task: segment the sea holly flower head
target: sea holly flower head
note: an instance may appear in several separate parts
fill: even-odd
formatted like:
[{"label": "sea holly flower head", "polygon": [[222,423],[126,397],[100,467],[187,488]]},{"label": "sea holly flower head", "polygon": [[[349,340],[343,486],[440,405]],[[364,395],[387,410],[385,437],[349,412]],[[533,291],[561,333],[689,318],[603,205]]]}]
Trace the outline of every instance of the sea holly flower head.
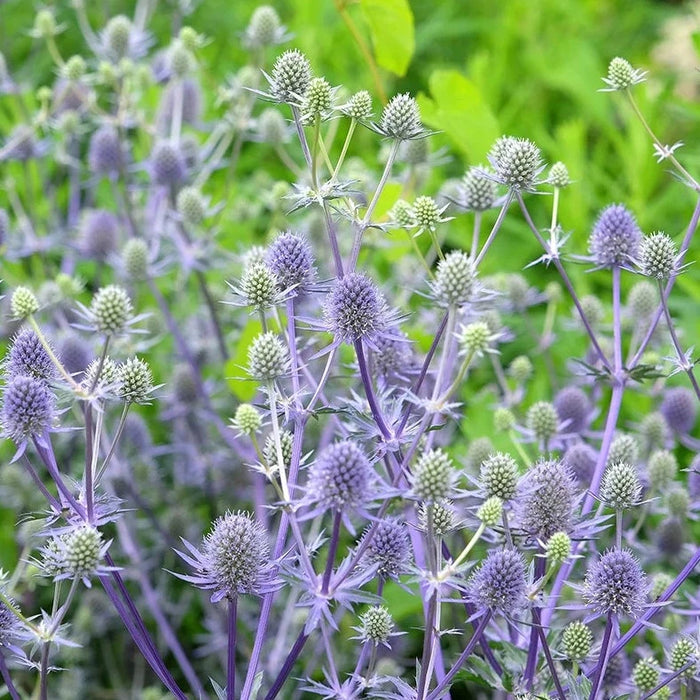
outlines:
[{"label": "sea holly flower head", "polygon": [[486,558],[469,579],[467,583],[468,598],[478,609],[498,612],[507,616],[511,616],[526,605],[526,573],[525,564],[522,556],[517,550],[510,548],[490,550]]},{"label": "sea holly flower head", "polygon": [[269,558],[270,551],[267,533],[261,524],[249,513],[229,511],[214,522],[210,531],[204,538],[200,549],[183,539],[187,552],[181,552],[176,550],[180,557],[196,571],[193,575],[174,574],[179,578],[204,589],[214,591],[211,597],[212,602],[217,602],[227,597],[234,598],[246,594],[261,595],[274,588],[271,564]]},{"label": "sea holly flower head", "polygon": [[602,211],[596,221],[589,239],[589,248],[594,262],[600,267],[629,267],[633,261],[637,259],[642,238],[641,232],[634,216],[627,208],[620,204],[611,204]]},{"label": "sea holly flower head", "polygon": [[609,87],[599,90],[603,92],[618,91],[625,90],[635,85],[645,81],[646,72],[639,69],[634,69],[628,61],[621,57],[614,57],[609,64],[607,77],[601,78]]}]

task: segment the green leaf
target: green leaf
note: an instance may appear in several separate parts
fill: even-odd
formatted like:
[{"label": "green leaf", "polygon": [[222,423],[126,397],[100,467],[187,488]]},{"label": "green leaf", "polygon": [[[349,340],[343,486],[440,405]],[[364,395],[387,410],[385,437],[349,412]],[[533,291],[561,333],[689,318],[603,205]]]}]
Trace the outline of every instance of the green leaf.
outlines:
[{"label": "green leaf", "polygon": [[418,97],[423,122],[433,128],[443,131],[468,158],[473,163],[483,162],[488,151],[501,132],[497,120],[476,84],[456,70],[438,70],[433,72],[429,80],[430,96],[422,94]]},{"label": "green leaf", "polygon": [[254,338],[262,332],[261,322],[253,317],[244,328],[238,340],[235,354],[227,361],[225,368],[227,384],[234,395],[241,401],[250,401],[257,391],[257,382],[247,380],[245,369],[248,349]]},{"label": "green leaf", "polygon": [[376,60],[378,65],[399,76],[405,75],[414,52],[415,46],[413,13],[407,0],[359,0],[370,31]]}]

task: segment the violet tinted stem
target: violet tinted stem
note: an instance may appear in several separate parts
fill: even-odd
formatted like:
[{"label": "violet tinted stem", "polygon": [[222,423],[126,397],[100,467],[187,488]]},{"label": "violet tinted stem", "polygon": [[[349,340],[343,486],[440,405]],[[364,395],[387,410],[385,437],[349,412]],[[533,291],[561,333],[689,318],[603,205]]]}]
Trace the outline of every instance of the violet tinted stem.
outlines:
[{"label": "violet tinted stem", "polygon": [[657,685],[651,690],[643,695],[640,700],[646,700],[654,697],[659,690],[668,685],[683,674],[686,671],[697,663],[697,659],[692,659],[680,668],[667,676]]},{"label": "violet tinted stem", "polygon": [[342,513],[339,509],[334,515],[333,527],[331,539],[329,545],[328,557],[323,577],[321,592],[324,595],[328,594],[330,580],[333,569],[336,554],[339,542],[340,529],[342,518]]},{"label": "violet tinted stem", "polygon": [[561,684],[546,636],[545,632],[541,625],[540,610],[534,607],[532,611],[533,622],[538,632],[547,663],[555,686],[559,695],[562,700],[566,700],[566,694]]},{"label": "violet tinted stem", "polygon": [[590,696],[590,700],[596,700],[600,689],[604,680],[605,674],[610,656],[609,651],[609,646],[613,625],[613,617],[612,613],[608,613],[604,635],[601,646],[600,655],[600,661],[597,673],[593,683]]},{"label": "violet tinted stem", "polygon": [[697,398],[700,400],[700,390],[691,365],[687,363],[672,320],[666,299],[664,297],[664,291],[661,283],[659,280],[659,288],[663,310],[673,345],[679,361],[679,366],[682,366],[688,376]]},{"label": "violet tinted stem", "polygon": [[467,659],[472,653],[477,643],[481,638],[492,615],[492,611],[487,611],[482,617],[467,646],[460,655],[451,669],[438,684],[434,690],[428,695],[427,700],[436,700],[449,685]]},{"label": "violet tinted stem", "polygon": [[383,436],[387,441],[393,437],[385,422],[377,403],[368,369],[361,338],[354,342],[361,377],[365,390],[366,395],[373,418]]},{"label": "violet tinted stem", "polygon": [[234,700],[235,696],[235,676],[236,672],[235,667],[236,645],[237,607],[237,596],[229,597],[228,614],[228,639],[227,662],[227,675],[226,694],[227,700]]},{"label": "violet tinted stem", "polygon": [[296,640],[285,661],[281,670],[271,688],[266,695],[264,700],[272,700],[276,697],[292,670],[296,661],[308,639],[309,635],[302,630]]},{"label": "violet tinted stem", "polygon": [[[700,196],[696,203],[694,211],[679,250],[679,254],[677,263],[677,271],[682,263],[684,258],[688,250],[696,229],[700,220]],[[663,305],[660,303],[647,330],[644,338],[629,364],[632,368],[636,366],[649,343],[654,333],[663,314]],[[676,271],[670,277],[664,289],[663,296],[664,300],[667,301],[674,286],[679,273]]]},{"label": "violet tinted stem", "polygon": [[[610,365],[597,340],[573,287],[571,281],[558,256],[554,256],[552,260],[564,283],[576,307],[578,313],[594,348],[602,363],[606,368],[610,369]],[[547,254],[551,255],[551,251],[549,245],[542,237],[534,223],[520,193],[517,194],[518,201],[525,220],[540,244]]]},{"label": "violet tinted stem", "polygon": [[21,697],[13,683],[12,679],[3,654],[0,652],[0,673],[10,695],[13,700],[21,700]]}]

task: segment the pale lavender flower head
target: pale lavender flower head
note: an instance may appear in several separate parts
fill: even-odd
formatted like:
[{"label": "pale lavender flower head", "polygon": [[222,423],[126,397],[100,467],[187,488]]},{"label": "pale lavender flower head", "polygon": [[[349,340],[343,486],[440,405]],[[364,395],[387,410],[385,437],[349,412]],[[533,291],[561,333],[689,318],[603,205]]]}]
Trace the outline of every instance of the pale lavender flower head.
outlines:
[{"label": "pale lavender flower head", "polygon": [[248,513],[242,512],[228,512],[215,521],[210,532],[204,538],[201,551],[185,540],[182,540],[190,553],[177,552],[181,557],[195,569],[196,574],[191,576],[177,575],[182,579],[204,589],[214,590],[211,600],[216,603],[226,597],[232,599],[244,594],[262,594],[269,584],[269,561],[270,549],[267,534],[263,526]]},{"label": "pale lavender flower head", "polygon": [[601,267],[616,267],[629,266],[630,262],[637,257],[641,240],[641,232],[634,216],[626,207],[620,204],[612,204],[602,210],[595,224],[589,240],[589,249],[596,264]]},{"label": "pale lavender flower head", "polygon": [[266,264],[274,272],[281,290],[285,290],[292,287],[297,291],[302,291],[307,285],[313,281],[315,275],[313,251],[305,237],[289,231],[280,234],[270,246],[266,255]]},{"label": "pale lavender flower head", "polygon": [[90,141],[88,152],[88,162],[91,172],[98,175],[114,175],[119,173],[124,163],[124,155],[118,132],[115,128],[109,125],[104,125],[97,129],[93,134]]},{"label": "pale lavender flower head", "polygon": [[585,392],[578,387],[572,386],[563,389],[557,393],[554,401],[554,405],[561,421],[566,424],[561,427],[564,433],[581,433],[587,426],[591,412],[591,408],[589,400]]},{"label": "pale lavender flower head", "polygon": [[92,354],[86,341],[77,335],[72,334],[64,337],[60,342],[58,346],[58,354],[64,367],[69,374],[80,377],[92,360]]},{"label": "pale lavender flower head", "polygon": [[587,604],[600,614],[625,615],[635,617],[640,613],[646,601],[648,587],[647,578],[640,566],[639,562],[629,550],[608,550],[589,566],[585,578],[583,596]]},{"label": "pale lavender flower head", "polygon": [[14,338],[5,361],[4,368],[7,378],[11,380],[18,376],[26,376],[49,382],[53,380],[57,374],[56,368],[49,355],[34,330],[24,328]]},{"label": "pale lavender flower head", "polygon": [[119,221],[113,213],[105,210],[97,209],[86,212],[81,223],[80,229],[82,248],[88,256],[100,260],[104,260],[115,250],[119,233]]},{"label": "pale lavender flower head", "polygon": [[154,146],[150,158],[150,170],[152,179],[156,184],[170,186],[175,186],[181,183],[184,179],[186,175],[186,164],[182,152],[178,147],[167,141],[161,141]]},{"label": "pale lavender flower head", "polygon": [[522,555],[516,550],[512,548],[501,548],[489,552],[486,559],[472,575],[468,582],[468,598],[478,608],[510,615],[523,607],[525,603],[526,581],[526,572],[525,565]]},{"label": "pale lavender flower head", "polygon": [[674,432],[682,434],[688,434],[694,427],[697,415],[697,399],[692,391],[683,387],[676,387],[667,391],[660,407],[661,412],[669,426]]},{"label": "pale lavender flower head", "polygon": [[571,446],[566,452],[563,458],[564,462],[579,484],[588,486],[592,479],[596,464],[597,458],[597,453],[591,446],[583,442],[579,442]]},{"label": "pale lavender flower head", "polygon": [[[377,575],[385,579],[390,578],[395,579],[407,569],[410,556],[410,545],[409,536],[405,525],[396,518],[386,518],[376,523],[374,535],[370,539],[365,560],[368,565],[377,565]],[[368,535],[364,534],[363,540]]]},{"label": "pale lavender flower head", "polygon": [[0,415],[0,423],[2,427],[2,434],[17,443],[22,443],[34,436],[40,436],[51,427],[55,416],[55,397],[44,381],[33,377],[20,375],[11,380],[5,388]]},{"label": "pale lavender flower head", "polygon": [[556,532],[570,532],[574,519],[574,506],[576,498],[576,489],[573,477],[563,462],[556,460],[540,460],[520,479],[516,501],[518,507],[520,527],[526,532],[540,540],[547,540]]},{"label": "pale lavender flower head", "polygon": [[348,439],[334,444],[325,449],[311,467],[307,488],[312,500],[324,508],[339,511],[355,508],[363,505],[369,497],[369,488],[372,477],[372,470],[369,460],[357,444]]},{"label": "pale lavender flower head", "polygon": [[371,279],[362,273],[352,273],[337,280],[326,301],[325,308],[325,315],[328,326],[339,340],[352,343],[358,340],[371,337],[385,328],[386,306],[383,296]]}]

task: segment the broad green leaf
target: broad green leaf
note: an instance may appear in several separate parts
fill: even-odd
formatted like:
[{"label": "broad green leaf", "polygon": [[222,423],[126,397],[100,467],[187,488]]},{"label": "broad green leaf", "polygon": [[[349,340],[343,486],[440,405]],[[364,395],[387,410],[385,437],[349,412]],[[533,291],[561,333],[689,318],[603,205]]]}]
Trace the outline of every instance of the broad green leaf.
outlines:
[{"label": "broad green leaf", "polygon": [[399,76],[405,75],[411,60],[415,47],[413,13],[407,0],[360,0],[361,7],[370,30],[376,61],[382,67]]},{"label": "broad green leaf", "polygon": [[483,162],[489,149],[500,133],[498,122],[477,86],[470,80],[456,70],[438,70],[433,72],[429,80],[430,97],[423,94],[417,96],[423,121],[428,126],[443,131],[466,156],[473,163]]}]

